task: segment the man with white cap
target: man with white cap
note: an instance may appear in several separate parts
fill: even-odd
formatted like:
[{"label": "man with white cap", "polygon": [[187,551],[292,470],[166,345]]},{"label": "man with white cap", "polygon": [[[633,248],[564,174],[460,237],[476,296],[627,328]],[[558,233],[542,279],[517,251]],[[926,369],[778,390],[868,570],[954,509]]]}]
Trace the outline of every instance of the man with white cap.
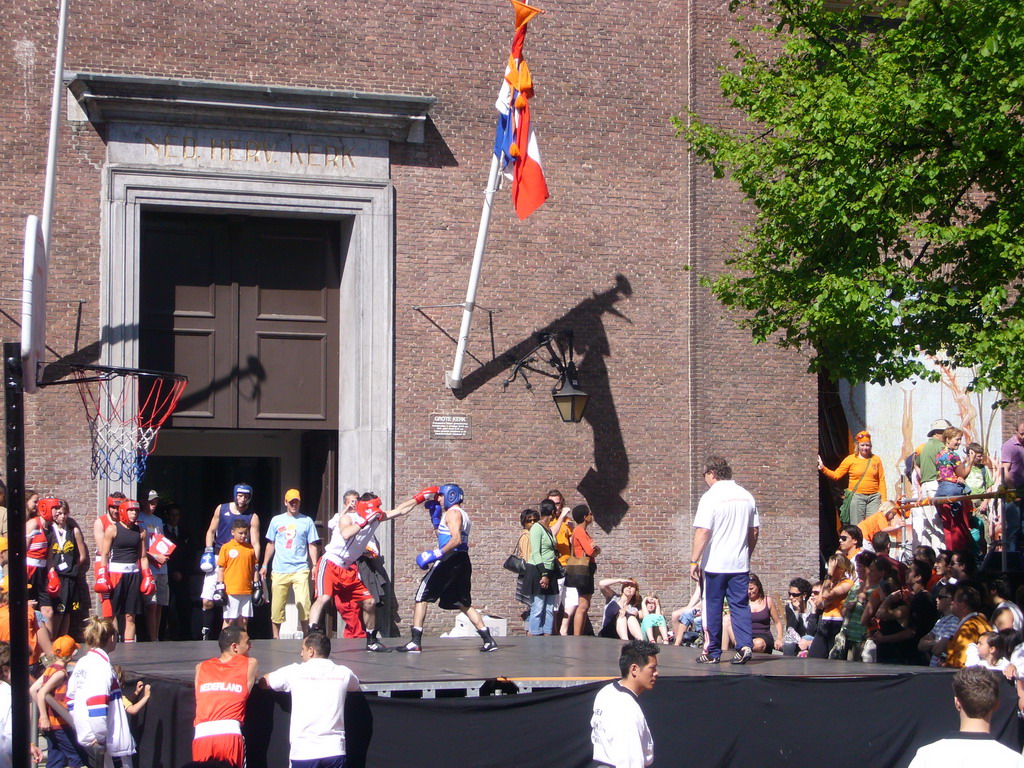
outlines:
[{"label": "man with white cap", "polygon": [[311,566],[317,562],[316,542],[320,540],[313,521],[307,516],[299,513],[301,502],[300,492],[296,489],[289,489],[284,496],[286,512],[272,518],[266,536],[268,543],[259,576],[265,580],[268,568],[272,560],[271,615],[274,639],[279,639],[281,625],[285,620],[285,610],[289,589],[293,593],[300,623],[305,636],[307,631],[311,604],[310,583]]},{"label": "man with white cap", "polygon": [[[936,464],[936,457],[943,449],[945,445],[942,439],[943,431],[952,427],[949,421],[940,418],[932,422],[929,428],[927,441],[922,445],[917,457],[917,463],[920,470],[922,496],[935,496],[938,488],[938,472]],[[916,545],[924,544],[939,550],[945,548],[945,540],[941,524],[936,519],[937,512],[934,506],[913,508],[912,523]]]}]

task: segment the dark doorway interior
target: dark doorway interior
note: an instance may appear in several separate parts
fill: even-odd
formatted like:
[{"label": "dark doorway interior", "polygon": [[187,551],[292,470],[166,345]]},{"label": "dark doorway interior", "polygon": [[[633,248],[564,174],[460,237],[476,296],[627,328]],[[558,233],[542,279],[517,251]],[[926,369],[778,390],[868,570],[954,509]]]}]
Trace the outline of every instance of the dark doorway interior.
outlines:
[{"label": "dark doorway interior", "polygon": [[[162,456],[154,453],[150,458],[144,482],[139,489],[144,496],[152,488],[160,494],[164,502],[176,502],[182,510],[181,527],[184,534],[183,546],[187,548],[192,564],[189,592],[191,610],[181,610],[181,629],[175,630],[179,637],[186,628],[193,638],[198,636],[201,618],[198,607],[203,575],[198,566],[198,559],[205,545],[205,534],[216,505],[233,500],[233,488],[236,483],[247,483],[253,487],[253,510],[260,516],[261,540],[265,535],[271,517],[279,511],[276,501],[280,461],[274,457],[202,456]],[[270,637],[269,612],[264,608],[256,611],[251,622],[251,634],[255,637]]]}]

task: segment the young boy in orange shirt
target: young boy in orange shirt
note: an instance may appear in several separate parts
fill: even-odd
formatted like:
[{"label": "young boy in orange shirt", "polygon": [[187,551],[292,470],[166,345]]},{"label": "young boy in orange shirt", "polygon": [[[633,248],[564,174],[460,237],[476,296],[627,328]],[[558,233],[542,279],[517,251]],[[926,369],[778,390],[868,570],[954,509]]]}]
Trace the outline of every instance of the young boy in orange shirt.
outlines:
[{"label": "young boy in orange shirt", "polygon": [[223,628],[236,623],[242,630],[246,629],[248,618],[252,616],[252,597],[254,576],[256,571],[256,554],[253,546],[248,542],[249,528],[249,520],[238,519],[233,522],[231,530],[232,539],[221,548],[217,562],[217,586],[214,600],[223,595]]}]

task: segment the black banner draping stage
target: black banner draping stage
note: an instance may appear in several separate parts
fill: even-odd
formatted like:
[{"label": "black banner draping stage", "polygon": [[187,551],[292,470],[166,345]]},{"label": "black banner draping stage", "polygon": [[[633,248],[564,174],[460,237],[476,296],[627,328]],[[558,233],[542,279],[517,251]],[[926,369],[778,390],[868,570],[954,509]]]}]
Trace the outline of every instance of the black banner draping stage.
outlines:
[{"label": "black banner draping stage", "polygon": [[[841,678],[720,674],[661,677],[654,689],[640,698],[655,740],[655,766],[828,766],[832,768],[907,765],[917,748],[959,727],[952,700],[951,673],[921,671],[889,675]],[[350,768],[454,768],[465,765],[475,768],[584,768],[590,761],[589,723],[594,696],[603,682],[517,695],[426,699],[354,695],[346,710]],[[150,678],[154,696],[137,719],[138,768],[177,768],[189,761],[194,703],[192,686],[179,681]],[[257,688],[250,697],[245,726],[249,768],[287,768],[289,697]],[[1001,742],[1021,751],[1014,687],[1005,681],[1001,705],[992,728]]]}]

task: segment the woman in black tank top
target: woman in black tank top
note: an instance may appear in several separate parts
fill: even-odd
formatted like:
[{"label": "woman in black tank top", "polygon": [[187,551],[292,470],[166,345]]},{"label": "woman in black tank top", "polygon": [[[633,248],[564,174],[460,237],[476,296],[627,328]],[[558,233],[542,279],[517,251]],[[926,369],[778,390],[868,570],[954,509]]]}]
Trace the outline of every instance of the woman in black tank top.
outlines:
[{"label": "woman in black tank top", "polygon": [[144,613],[145,605],[142,589],[144,573],[150,579],[148,559],[145,552],[146,542],[145,531],[140,528],[136,522],[139,512],[138,502],[128,500],[122,503],[118,515],[105,532],[104,550],[101,554],[102,564],[107,573],[112,588],[110,592],[110,604],[125,643],[135,641],[135,616]]}]

